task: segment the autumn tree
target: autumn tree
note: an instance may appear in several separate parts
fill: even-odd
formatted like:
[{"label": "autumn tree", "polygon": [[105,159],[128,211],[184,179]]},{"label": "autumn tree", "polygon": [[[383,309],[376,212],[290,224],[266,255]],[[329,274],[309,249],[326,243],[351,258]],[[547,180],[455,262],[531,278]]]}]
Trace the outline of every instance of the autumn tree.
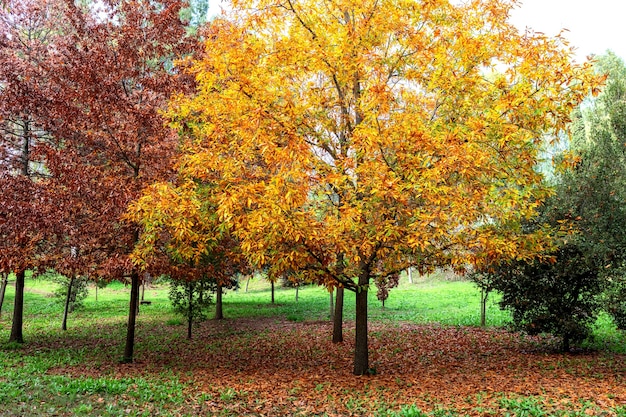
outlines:
[{"label": "autumn tree", "polygon": [[241,242],[241,248],[256,266],[267,265],[271,273],[298,269],[315,282],[331,278],[337,284],[356,293],[356,333],[354,373],[360,375],[369,372],[367,332],[368,293],[372,282],[382,283],[411,266],[423,270],[439,264],[458,268],[492,254],[504,252],[524,259],[542,247],[546,233],[541,231],[522,239],[517,233],[521,220],[534,216],[537,206],[549,191],[534,168],[539,156],[541,137],[564,129],[572,109],[589,91],[594,79],[587,65],[575,66],[564,40],[531,33],[520,34],[506,19],[513,3],[499,0],[472,1],[458,5],[445,1],[346,1],[329,2],[257,0],[233,2],[233,18],[214,21],[207,36],[205,56],[191,65],[199,87],[193,96],[181,95],[172,101],[170,115],[174,126],[189,140],[180,164],[182,174],[198,181],[213,180],[218,215]]},{"label": "autumn tree", "polygon": [[31,59],[29,48],[17,49],[12,57],[17,64],[8,68],[12,81],[20,93],[13,106],[18,109],[29,109],[45,130],[63,145],[57,148],[49,147],[43,151],[46,169],[50,177],[47,187],[54,195],[57,222],[63,225],[63,237],[55,247],[55,270],[66,275],[78,271],[91,277],[129,280],[131,285],[127,339],[123,361],[131,361],[133,356],[135,319],[138,303],[140,276],[129,257],[139,236],[139,226],[120,219],[129,203],[138,197],[145,185],[167,177],[172,173],[169,158],[178,146],[177,138],[165,127],[159,113],[173,91],[183,89],[184,77],[177,76],[173,60],[194,50],[194,42],[185,35],[185,25],[178,16],[182,5],[179,1],[137,1],[118,0],[80,4],[69,0],[50,3],[49,8],[60,11],[61,18],[47,23],[62,29],[54,31],[38,59]]},{"label": "autumn tree", "polygon": [[[179,288],[187,295],[187,301],[178,296],[179,304],[192,309],[203,304],[198,294],[207,289],[215,294],[215,320],[223,319],[223,289],[234,288],[238,285],[236,275],[242,273],[250,273],[249,265],[239,249],[239,243],[217,218],[215,203],[210,197],[213,186],[186,180],[182,176],[176,181],[156,183],[145,189],[142,196],[129,206],[126,218],[136,222],[142,227],[142,233],[133,253],[133,261],[138,267],[153,272],[167,273],[174,281],[173,288],[178,288],[175,292],[180,295]],[[202,311],[195,308],[196,313],[187,309],[189,338],[191,333],[191,321]]]},{"label": "autumn tree", "polygon": [[[24,68],[40,60],[54,31],[60,29],[50,27],[47,22],[56,19],[60,13],[48,8],[46,2],[10,1],[0,11],[0,188],[2,192],[0,199],[0,271],[5,278],[11,272],[15,273],[16,278],[12,328],[9,340],[21,343],[24,339],[22,334],[23,320],[25,273],[38,267],[45,267],[48,252],[51,247],[51,239],[55,235],[53,213],[50,194],[47,188],[48,176],[43,163],[41,147],[55,146],[54,140],[35,119],[33,106],[17,106],[24,92],[20,85],[25,76]],[[29,50],[27,55],[21,52]]]}]

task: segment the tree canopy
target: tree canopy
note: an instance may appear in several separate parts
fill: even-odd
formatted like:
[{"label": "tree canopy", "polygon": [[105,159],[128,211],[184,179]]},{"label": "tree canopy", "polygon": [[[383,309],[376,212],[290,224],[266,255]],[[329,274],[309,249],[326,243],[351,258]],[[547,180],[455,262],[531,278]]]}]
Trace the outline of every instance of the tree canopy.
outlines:
[{"label": "tree canopy", "polygon": [[506,20],[513,3],[499,0],[473,1],[458,5],[445,0],[423,1],[332,1],[234,1],[232,17],[215,21],[208,30],[204,56],[189,65],[199,87],[193,95],[178,95],[171,103],[169,117],[185,142],[178,172],[183,179],[213,185],[204,197],[214,202],[220,219],[240,241],[243,252],[258,266],[267,265],[273,273],[296,269],[316,281],[343,286],[357,292],[355,374],[368,373],[367,336],[367,293],[373,278],[380,285],[411,265],[426,270],[441,264],[456,268],[504,253],[523,260],[546,246],[545,231],[521,237],[521,222],[535,215],[538,205],[550,193],[536,169],[545,135],[555,135],[566,128],[572,109],[598,84],[589,64],[575,65],[565,40],[536,33],[520,33]]},{"label": "tree canopy", "polygon": [[[109,279],[131,279],[133,287],[129,317],[129,333],[126,357],[132,360],[132,342],[139,281],[138,270],[129,258],[139,235],[139,226],[121,219],[129,203],[138,198],[144,186],[172,175],[171,157],[179,146],[176,135],[164,127],[160,113],[172,92],[185,90],[185,77],[178,77],[172,62],[175,58],[192,53],[196,46],[193,39],[185,36],[186,27],[178,15],[183,4],[178,1],[110,1],[94,4],[57,0],[36,1],[16,0],[0,12],[0,19],[4,24],[0,47],[3,114],[14,119],[31,120],[52,139],[38,147],[36,155],[45,174],[45,181],[40,182],[48,198],[29,197],[37,205],[34,216],[56,227],[40,227],[36,237],[49,244],[45,254],[53,259],[47,264],[64,273],[105,277]],[[1,255],[7,252],[0,247],[0,268],[18,270]],[[0,226],[16,229],[22,222],[4,222]],[[11,247],[18,243],[15,239],[3,239],[0,244]],[[12,143],[3,134],[1,149]],[[2,199],[8,205],[18,194]],[[32,133],[24,144],[37,138]]]}]

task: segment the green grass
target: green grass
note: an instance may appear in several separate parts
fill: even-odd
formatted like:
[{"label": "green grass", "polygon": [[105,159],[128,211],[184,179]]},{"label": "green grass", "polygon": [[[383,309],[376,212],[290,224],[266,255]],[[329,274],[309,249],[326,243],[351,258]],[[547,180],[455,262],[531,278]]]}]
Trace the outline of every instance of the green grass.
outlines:
[{"label": "green grass", "polygon": [[[195,392],[190,379],[184,375],[168,372],[167,368],[131,375],[100,375],[96,377],[74,376],[64,370],[85,365],[106,368],[120,359],[126,330],[129,290],[124,284],[115,282],[98,291],[98,301],[93,286],[83,309],[70,314],[68,332],[61,332],[62,305],[50,297],[55,285],[45,280],[26,278],[24,346],[6,343],[10,330],[14,289],[8,287],[0,322],[0,416],[79,415],[96,415],[100,416],[199,415],[205,404],[217,401],[235,404],[246,394],[235,387],[224,389],[217,393]],[[369,315],[373,322],[388,323],[410,322],[419,324],[436,323],[447,326],[479,326],[479,291],[469,282],[444,280],[436,276],[421,278],[411,285],[402,276],[400,287],[392,290],[384,308],[376,298],[374,288],[370,293]],[[295,289],[276,286],[275,304],[270,304],[269,283],[256,277],[245,292],[245,281],[237,291],[227,291],[224,298],[224,312],[227,319],[279,317],[293,322],[324,321],[329,320],[329,294],[325,289],[309,285],[299,288],[299,302],[295,301]],[[152,304],[142,306],[137,329],[169,327],[167,332],[145,332],[136,347],[137,357],[148,351],[167,357],[172,342],[184,337],[186,328],[184,320],[172,313],[165,286],[156,286],[145,290],[145,297]],[[512,416],[540,416],[549,415],[578,416],[585,412],[599,412],[594,405],[580,407],[568,414],[554,412],[541,396],[515,397],[502,396],[498,410],[486,407],[484,415],[497,415],[502,410]],[[352,397],[345,406],[355,414],[388,416],[447,416],[460,415],[454,408],[438,407],[425,411],[411,404],[372,403]],[[595,337],[586,347],[620,353],[626,349],[626,337],[617,331],[607,316],[601,316],[596,326]],[[504,326],[509,318],[508,313],[498,310],[497,297],[492,296],[488,302],[487,321],[488,326]],[[219,349],[232,341],[237,345],[232,351],[245,352],[249,337],[244,334],[235,339],[200,341],[210,349]],[[354,293],[346,292],[344,316],[347,322],[354,320]],[[626,408],[615,408],[612,415],[626,416]],[[320,391],[331,390],[330,382],[317,384]],[[258,338],[273,337],[259,333]]]},{"label": "green grass", "polygon": [[[384,307],[376,297],[375,287],[369,294],[369,316],[372,321],[390,322],[435,323],[450,326],[479,326],[480,296],[476,287],[470,282],[441,279],[438,275],[416,279],[412,285],[407,282],[406,276],[402,277],[398,288],[392,289]],[[275,304],[270,304],[269,282],[257,277],[249,283],[247,292],[243,281],[240,289],[227,291],[224,297],[224,312],[227,318],[281,317],[295,322],[329,320],[329,294],[324,288],[308,285],[299,288],[299,301],[295,301],[295,289],[276,286]],[[129,288],[122,283],[113,282],[103,289],[99,289],[97,302],[95,287],[91,288],[84,307],[70,316],[68,325],[72,328],[72,322],[79,322],[81,328],[94,323],[108,323],[119,331],[124,330],[128,307]],[[44,280],[27,278],[25,298],[25,316],[24,337],[28,339],[50,332],[56,325],[60,328],[62,316],[62,305],[51,296],[56,284]],[[152,303],[141,307],[141,311],[145,313],[144,320],[154,320],[172,325],[183,325],[185,320],[174,314],[171,308],[165,285],[146,288],[144,297]],[[593,339],[583,344],[585,348],[622,353],[626,352],[623,333],[617,331],[609,317],[603,314],[597,321]],[[510,319],[509,313],[498,309],[498,294],[491,294],[487,306],[487,326],[505,326]],[[0,342],[8,337],[13,297],[13,287],[8,287],[0,323]],[[346,321],[354,320],[354,292],[345,291],[344,316]]]}]

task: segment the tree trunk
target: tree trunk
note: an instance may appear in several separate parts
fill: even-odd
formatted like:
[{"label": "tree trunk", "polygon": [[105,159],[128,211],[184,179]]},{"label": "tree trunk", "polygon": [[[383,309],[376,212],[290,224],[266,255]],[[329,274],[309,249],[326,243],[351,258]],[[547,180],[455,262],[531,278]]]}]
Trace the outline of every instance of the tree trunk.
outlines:
[{"label": "tree trunk", "polygon": [[6,290],[6,288],[8,284],[8,273],[3,273],[2,276],[2,280],[0,286],[0,316],[1,318],[3,304],[5,296]]},{"label": "tree trunk", "polygon": [[188,321],[187,332],[187,338],[190,339],[192,338],[192,334],[193,314],[193,285],[190,281],[188,284],[188,312],[187,317]]},{"label": "tree trunk", "polygon": [[215,319],[217,320],[221,320],[224,318],[223,313],[223,305],[222,298],[223,292],[221,283],[217,285],[216,296],[216,302]]},{"label": "tree trunk", "polygon": [[247,293],[248,292],[248,288],[251,277],[251,275],[249,275],[246,282],[245,292]]},{"label": "tree trunk", "polygon": [[570,337],[567,335],[563,335],[562,340],[562,352],[569,352],[570,350]]},{"label": "tree trunk", "polygon": [[330,321],[333,322],[334,322],[334,290],[330,290],[329,292],[330,298],[329,296],[330,302],[330,309],[329,313]]},{"label": "tree trunk", "polygon": [[408,276],[408,280],[411,285],[413,283],[412,274],[412,269],[410,266],[407,271]]},{"label": "tree trunk", "polygon": [[481,289],[481,299],[480,324],[481,328],[486,326],[486,306],[488,295],[488,291]]},{"label": "tree trunk", "polygon": [[11,332],[9,342],[24,343],[23,334],[23,321],[24,299],[25,271],[23,270],[16,273],[14,308]]},{"label": "tree trunk", "polygon": [[70,303],[71,299],[72,289],[74,282],[75,276],[72,274],[69,281],[67,290],[65,303],[62,324],[62,330],[65,331],[67,330],[67,319],[69,312]]},{"label": "tree trunk", "polygon": [[144,301],[145,289],[145,284],[146,286],[145,279],[143,279],[141,285],[141,301]]},{"label": "tree trunk", "polygon": [[131,363],[133,360],[134,343],[136,319],[139,305],[139,291],[140,281],[138,272],[134,271],[131,275],[131,290],[128,321],[126,343],[122,362],[127,363]]},{"label": "tree trunk", "polygon": [[96,281],[95,286],[95,300],[97,303],[98,299],[98,284]]},{"label": "tree trunk", "polygon": [[299,298],[299,285],[296,285],[295,301],[298,302]]},{"label": "tree trunk", "polygon": [[274,281],[271,281],[271,304],[274,304],[275,302],[275,288]]},{"label": "tree trunk", "polygon": [[344,289],[342,286],[338,286],[336,292],[336,297],[335,308],[333,316],[333,336],[332,343],[339,343],[343,342],[343,311]]},{"label": "tree trunk", "polygon": [[358,282],[359,288],[356,294],[356,324],[354,366],[354,375],[363,375],[369,373],[368,335],[368,296],[369,270],[367,266],[363,266]]}]

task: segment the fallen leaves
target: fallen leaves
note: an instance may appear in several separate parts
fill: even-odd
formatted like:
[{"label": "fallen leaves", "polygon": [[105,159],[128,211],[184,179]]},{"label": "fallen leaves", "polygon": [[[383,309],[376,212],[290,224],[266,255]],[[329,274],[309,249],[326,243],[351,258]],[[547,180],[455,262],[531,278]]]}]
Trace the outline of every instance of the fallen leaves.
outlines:
[{"label": "fallen leaves", "polygon": [[205,398],[194,403],[195,412],[210,415],[228,411],[236,415],[371,415],[382,407],[399,408],[403,405],[414,404],[422,410],[441,408],[455,409],[462,415],[481,415],[483,409],[498,410],[506,397],[513,403],[517,398],[536,397],[549,410],[580,410],[582,403],[605,409],[626,405],[626,368],[623,355],[594,352],[567,354],[555,353],[556,342],[550,338],[524,337],[504,330],[405,324],[395,325],[377,323],[370,327],[371,364],[378,374],[367,378],[352,375],[350,366],[353,349],[353,333],[347,331],[344,344],[331,344],[331,324],[326,322],[295,323],[274,319],[242,319],[204,322],[194,333],[195,339],[188,342],[175,326],[139,330],[138,337],[145,338],[153,332],[159,332],[168,349],[138,351],[139,363],[102,365],[97,369],[86,364],[73,368],[58,368],[49,372],[82,376],[130,377],[138,375],[160,377],[164,371],[170,371],[188,383],[187,398]]}]

